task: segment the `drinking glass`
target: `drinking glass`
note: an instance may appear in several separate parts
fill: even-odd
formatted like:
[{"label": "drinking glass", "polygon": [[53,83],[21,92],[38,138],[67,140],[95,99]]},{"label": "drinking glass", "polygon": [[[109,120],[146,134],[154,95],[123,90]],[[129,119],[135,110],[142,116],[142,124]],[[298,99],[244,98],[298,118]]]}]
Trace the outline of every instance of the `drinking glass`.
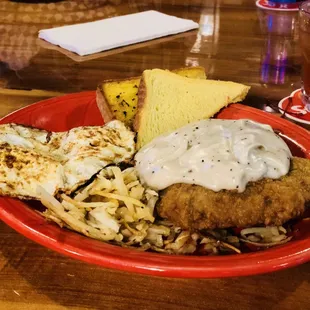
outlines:
[{"label": "drinking glass", "polygon": [[308,111],[310,111],[310,1],[305,1],[300,5],[299,12],[299,32],[300,44],[302,55],[302,78],[301,76],[302,82],[302,99]]}]

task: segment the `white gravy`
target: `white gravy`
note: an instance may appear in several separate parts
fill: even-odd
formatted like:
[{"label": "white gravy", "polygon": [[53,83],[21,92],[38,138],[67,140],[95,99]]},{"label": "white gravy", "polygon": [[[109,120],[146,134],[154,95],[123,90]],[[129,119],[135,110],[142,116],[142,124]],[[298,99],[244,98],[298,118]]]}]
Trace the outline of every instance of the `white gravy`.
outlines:
[{"label": "white gravy", "polygon": [[230,120],[210,119],[189,124],[169,134],[160,136],[156,138],[138,152],[135,157],[137,170],[142,182],[156,190],[162,190],[173,184],[179,183],[198,184],[214,191],[227,190],[233,190],[244,191],[248,182],[266,178],[276,179],[288,173],[290,166],[291,153],[285,142],[275,134],[270,126],[247,120]]}]

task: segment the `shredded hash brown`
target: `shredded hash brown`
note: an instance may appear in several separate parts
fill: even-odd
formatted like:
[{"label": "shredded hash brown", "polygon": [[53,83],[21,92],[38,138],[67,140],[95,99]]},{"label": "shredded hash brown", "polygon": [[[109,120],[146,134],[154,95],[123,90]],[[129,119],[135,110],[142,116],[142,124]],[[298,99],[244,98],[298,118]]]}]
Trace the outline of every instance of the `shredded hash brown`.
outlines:
[{"label": "shredded hash brown", "polygon": [[90,184],[76,191],[71,197],[63,194],[56,198],[47,193],[41,186],[38,191],[42,203],[47,209],[42,213],[45,218],[56,223],[61,227],[67,228],[92,238],[126,247],[134,247],[140,251],[151,250],[171,254],[191,254],[214,255],[224,253],[240,253],[240,242],[247,243],[252,243],[262,247],[272,246],[289,241],[291,237],[287,237],[285,227],[255,227],[241,231],[240,238],[228,230],[206,230],[202,232],[190,232],[174,225],[169,221],[160,219],[156,214],[155,206],[158,199],[158,193],[142,185],[139,180],[135,168],[128,168],[122,171],[118,166],[110,166],[103,169]]}]

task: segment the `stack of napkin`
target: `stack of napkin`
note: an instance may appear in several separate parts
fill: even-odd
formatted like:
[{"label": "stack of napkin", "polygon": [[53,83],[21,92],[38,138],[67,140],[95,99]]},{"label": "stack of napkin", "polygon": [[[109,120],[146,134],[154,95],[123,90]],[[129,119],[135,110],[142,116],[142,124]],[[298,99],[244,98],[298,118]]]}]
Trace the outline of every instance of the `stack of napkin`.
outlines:
[{"label": "stack of napkin", "polygon": [[123,16],[115,17],[97,21],[42,30],[39,31],[39,38],[43,39],[53,44],[58,45],[63,48],[76,53],[81,56],[87,55],[127,45],[145,41],[198,28],[198,24],[190,20],[179,18],[161,13],[156,11],[147,11],[145,12],[137,13]]}]

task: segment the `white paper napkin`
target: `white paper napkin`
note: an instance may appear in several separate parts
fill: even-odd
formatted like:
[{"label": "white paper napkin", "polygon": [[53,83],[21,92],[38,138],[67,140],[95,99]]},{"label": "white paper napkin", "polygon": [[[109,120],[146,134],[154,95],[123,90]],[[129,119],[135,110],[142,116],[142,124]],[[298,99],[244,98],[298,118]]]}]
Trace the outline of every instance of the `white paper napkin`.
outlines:
[{"label": "white paper napkin", "polygon": [[198,28],[199,25],[191,20],[183,19],[168,15],[155,11],[147,11],[139,13],[116,17],[106,19],[87,23],[73,25],[41,30],[39,32],[39,38],[43,39],[51,43],[76,53],[82,56],[99,52],[127,45],[145,41]]}]

